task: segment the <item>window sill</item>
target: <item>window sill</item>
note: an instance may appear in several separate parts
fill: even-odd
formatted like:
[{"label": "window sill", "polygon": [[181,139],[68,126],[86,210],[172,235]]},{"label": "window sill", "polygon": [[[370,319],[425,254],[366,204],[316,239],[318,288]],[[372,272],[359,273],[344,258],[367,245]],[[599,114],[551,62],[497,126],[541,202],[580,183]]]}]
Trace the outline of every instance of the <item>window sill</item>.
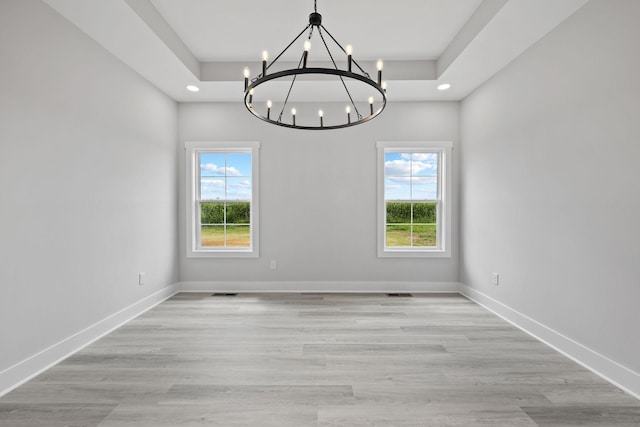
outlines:
[{"label": "window sill", "polygon": [[381,258],[450,258],[451,256],[450,251],[438,249],[402,249],[382,249],[378,251],[378,257]]},{"label": "window sill", "polygon": [[240,249],[236,250],[230,249],[226,249],[224,250],[192,250],[187,253],[187,258],[218,258],[225,259],[236,258],[240,259],[245,258],[258,258],[259,256],[258,252],[254,250],[250,249]]}]

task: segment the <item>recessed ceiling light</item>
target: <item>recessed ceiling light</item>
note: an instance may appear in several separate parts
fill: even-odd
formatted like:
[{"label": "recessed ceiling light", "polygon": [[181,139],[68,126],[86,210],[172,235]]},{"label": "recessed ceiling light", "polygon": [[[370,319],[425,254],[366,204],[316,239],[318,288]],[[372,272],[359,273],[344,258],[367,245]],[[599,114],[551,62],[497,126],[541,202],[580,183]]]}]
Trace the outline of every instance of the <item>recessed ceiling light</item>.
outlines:
[{"label": "recessed ceiling light", "polygon": [[200,88],[194,85],[188,85],[187,87],[186,85],[186,89],[192,92],[199,92]]},{"label": "recessed ceiling light", "polygon": [[442,84],[440,84],[437,88],[442,91],[449,89],[451,86],[450,84],[446,83]]}]

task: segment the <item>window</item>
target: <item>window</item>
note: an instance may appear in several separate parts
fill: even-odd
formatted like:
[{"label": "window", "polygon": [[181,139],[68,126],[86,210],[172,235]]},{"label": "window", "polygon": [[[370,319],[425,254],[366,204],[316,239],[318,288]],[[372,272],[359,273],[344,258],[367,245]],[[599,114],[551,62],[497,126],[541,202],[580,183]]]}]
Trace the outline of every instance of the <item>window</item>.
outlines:
[{"label": "window", "polygon": [[450,230],[451,216],[450,199],[451,185],[450,180],[452,143],[448,142],[378,142],[378,257],[450,257]]},{"label": "window", "polygon": [[224,257],[229,258],[258,257],[258,194],[257,189],[259,142],[227,143],[211,142],[207,143],[186,143],[187,181],[187,257]]}]

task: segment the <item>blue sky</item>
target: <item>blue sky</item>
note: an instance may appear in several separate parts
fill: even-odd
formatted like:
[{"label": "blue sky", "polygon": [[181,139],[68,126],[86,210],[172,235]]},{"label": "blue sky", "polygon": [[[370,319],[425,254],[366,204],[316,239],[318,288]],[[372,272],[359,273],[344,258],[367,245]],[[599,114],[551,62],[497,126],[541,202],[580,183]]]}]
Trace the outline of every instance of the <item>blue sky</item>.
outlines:
[{"label": "blue sky", "polygon": [[[437,177],[438,153],[385,153],[385,200],[416,200],[437,199]],[[200,153],[201,196],[202,200],[251,200],[251,154],[245,153],[222,154],[216,153]]]},{"label": "blue sky", "polygon": [[438,157],[438,153],[385,153],[385,200],[414,200],[437,199],[437,179]]},{"label": "blue sky", "polygon": [[206,200],[251,200],[251,171],[252,169],[251,154],[245,153],[222,154],[216,153],[200,153],[201,199]]}]

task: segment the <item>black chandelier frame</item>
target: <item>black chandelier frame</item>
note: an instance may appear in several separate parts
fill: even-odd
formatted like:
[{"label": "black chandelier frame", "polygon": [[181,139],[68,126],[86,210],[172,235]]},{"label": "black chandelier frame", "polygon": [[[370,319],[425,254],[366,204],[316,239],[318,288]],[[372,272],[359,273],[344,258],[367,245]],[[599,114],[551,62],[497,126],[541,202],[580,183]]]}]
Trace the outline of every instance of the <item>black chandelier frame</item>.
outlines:
[{"label": "black chandelier frame", "polygon": [[[267,64],[267,59],[263,57],[262,72],[250,82],[245,70],[244,104],[248,111],[256,117],[268,123],[288,128],[308,130],[326,130],[346,128],[365,123],[376,117],[385,109],[387,100],[385,86],[382,80],[382,71],[379,65],[378,70],[378,81],[373,80],[367,72],[353,59],[351,55],[322,24],[322,17],[317,11],[317,0],[314,0],[314,12],[309,15],[309,23],[287,46],[271,63]],[[296,123],[294,113],[292,124],[282,121],[283,115],[286,108],[297,77],[304,75],[323,75],[338,76],[349,100],[348,108],[353,107],[355,114],[355,119],[351,121],[351,115],[347,112],[347,121],[341,124],[325,126],[321,115],[319,126],[301,125]],[[291,47],[305,32],[310,31],[306,40],[310,41],[313,33],[316,28],[334,68],[312,67],[307,67],[308,50],[304,50],[296,68],[288,69],[268,74],[267,72]],[[293,76],[286,98],[279,113],[272,119],[271,108],[267,107],[266,114],[262,114],[254,105],[253,100],[254,91],[261,85],[271,81],[285,78]],[[365,115],[361,114],[347,86],[345,79],[361,82],[369,86],[379,94],[382,100],[375,109],[371,97],[369,101],[369,114]],[[339,68],[325,39],[323,32],[327,34],[347,57],[348,69],[344,70]],[[361,73],[352,72],[354,65]]]}]

